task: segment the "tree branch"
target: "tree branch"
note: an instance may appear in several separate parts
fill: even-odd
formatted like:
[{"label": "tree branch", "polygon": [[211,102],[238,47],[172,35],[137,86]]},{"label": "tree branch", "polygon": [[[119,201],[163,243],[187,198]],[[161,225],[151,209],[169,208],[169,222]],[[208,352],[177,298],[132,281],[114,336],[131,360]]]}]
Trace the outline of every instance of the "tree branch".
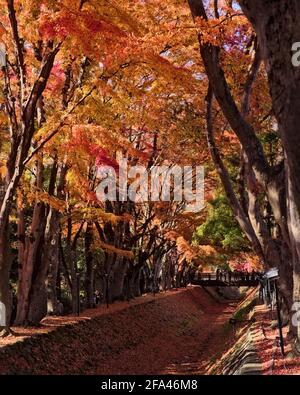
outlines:
[{"label": "tree branch", "polygon": [[241,111],[243,116],[245,117],[249,112],[249,107],[251,94],[253,89],[253,85],[257,75],[258,74],[261,63],[261,59],[260,52],[257,41],[257,37],[254,38],[255,42],[254,44],[255,46],[253,60],[253,61],[250,67],[248,77],[244,87],[244,94],[242,102],[242,107]]},{"label": "tree branch", "polygon": [[[253,128],[244,118],[239,110],[235,101],[231,93],[222,68],[220,65],[220,48],[203,41],[200,32],[198,36],[200,47],[200,51],[209,80],[215,96],[222,110],[232,129],[238,137],[253,168],[257,179],[262,185],[266,185],[268,181],[270,173],[269,165],[265,157],[261,143],[257,137]],[[188,0],[192,13],[194,19],[198,17],[208,20],[202,0]]]},{"label": "tree branch", "polygon": [[47,142],[49,142],[59,131],[65,124],[65,121],[68,116],[71,115],[78,106],[83,103],[86,98],[90,96],[95,89],[95,86],[86,94],[75,104],[72,107],[62,118],[58,126],[47,136],[42,140],[39,144],[23,162],[23,165],[25,165],[43,148]]},{"label": "tree branch", "polygon": [[37,102],[39,98],[42,94],[45,88],[49,78],[54,62],[55,58],[61,47],[62,43],[60,43],[44,58],[40,72],[38,77],[33,86],[29,96],[25,105],[24,114],[24,119],[27,126],[31,122],[34,115],[35,110]]},{"label": "tree branch", "polygon": [[256,253],[264,259],[264,255],[261,246],[258,240],[251,224],[246,214],[240,204],[233,189],[229,174],[223,162],[218,149],[215,142],[213,130],[212,105],[213,97],[213,92],[211,87],[209,86],[208,92],[206,100],[207,102],[207,106],[206,121],[207,127],[206,131],[208,144],[209,149],[217,171],[220,177],[226,194],[228,198],[234,214],[237,221],[251,243]]},{"label": "tree branch", "polygon": [[25,68],[23,52],[23,44],[22,44],[19,36],[18,25],[15,11],[14,6],[14,0],[7,0],[7,5],[10,23],[12,31],[13,39],[16,51],[16,57],[17,61],[18,73],[20,85],[20,94],[21,106],[23,103],[24,98],[25,80]]}]

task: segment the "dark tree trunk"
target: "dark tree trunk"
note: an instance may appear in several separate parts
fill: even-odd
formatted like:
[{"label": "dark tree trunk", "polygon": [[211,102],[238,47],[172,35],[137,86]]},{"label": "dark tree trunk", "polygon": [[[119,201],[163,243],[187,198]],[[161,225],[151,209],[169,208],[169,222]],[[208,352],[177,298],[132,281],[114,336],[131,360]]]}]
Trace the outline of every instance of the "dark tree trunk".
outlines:
[{"label": "dark tree trunk", "polygon": [[[34,207],[30,229],[30,234],[26,235],[24,208],[19,210],[18,234],[19,238],[19,271],[18,294],[18,299],[17,312],[15,322],[16,325],[35,324],[39,323],[40,319],[46,315],[46,307],[42,316],[36,321],[35,319],[31,320],[34,314],[29,318],[30,305],[35,297],[35,292],[33,291],[33,287],[37,287],[36,279],[39,271],[43,265],[42,258],[45,224],[45,204],[37,200]],[[37,163],[37,173],[36,188],[42,188],[43,182],[43,165],[41,159]],[[36,315],[40,316],[41,312]],[[42,311],[39,306],[39,311]]]},{"label": "dark tree trunk", "polygon": [[48,269],[47,284],[47,312],[51,314],[59,314],[57,288],[57,282],[59,266],[59,234],[60,230],[59,219],[59,214],[55,209],[50,209],[47,220],[46,232],[45,237],[45,250],[43,258]]},{"label": "dark tree trunk", "polygon": [[287,215],[291,254],[293,262],[293,302],[300,302],[300,183],[300,141],[299,137],[300,119],[300,67],[293,67],[291,49],[293,44],[300,41],[300,27],[299,23],[300,13],[300,2],[296,0],[283,0],[279,1],[267,0],[262,2],[255,0],[240,0],[243,11],[253,25],[258,37],[268,76],[273,108],[277,121],[285,153],[286,183]]},{"label": "dark tree trunk", "polygon": [[85,239],[85,255],[86,269],[85,286],[86,298],[87,308],[92,308],[94,304],[94,269],[93,265],[94,263],[93,259],[93,255],[91,247],[92,247],[93,235],[93,224],[91,223],[87,223],[86,231],[84,241]]},{"label": "dark tree trunk", "polygon": [[[12,297],[9,282],[10,268],[8,252],[9,251],[8,234],[8,221],[6,220],[2,225],[0,231],[0,303],[2,304],[1,309],[3,316],[1,316],[0,330],[0,334],[5,335],[9,333],[9,329],[11,313],[12,301]],[[5,318],[4,316],[5,311]]]},{"label": "dark tree trunk", "polygon": [[[258,37],[258,46],[260,50],[260,55],[266,66],[273,105],[285,154],[285,165],[279,164],[275,166],[268,163],[261,144],[252,126],[246,119],[244,109],[248,107],[243,105],[241,112],[233,97],[226,80],[220,61],[221,48],[204,41],[200,32],[199,37],[200,51],[213,92],[227,120],[240,141],[250,168],[254,173],[254,177],[266,195],[276,222],[280,229],[277,240],[272,240],[260,216],[257,198],[250,188],[249,193],[249,210],[247,214],[262,250],[262,254],[267,264],[274,266],[278,266],[281,274],[281,290],[287,305],[291,305],[291,291],[293,286],[293,301],[300,302],[300,170],[300,142],[297,130],[300,126],[300,69],[293,67],[291,50],[293,43],[300,40],[300,27],[298,22],[300,15],[300,4],[298,0],[267,1],[253,0],[240,0],[243,11],[253,25]],[[201,17],[208,20],[203,0],[188,0],[194,18]],[[239,222],[245,233],[249,234],[241,222]],[[239,214],[236,209],[235,214],[238,220]],[[293,281],[290,275],[293,269]],[[208,124],[213,122],[208,118]],[[253,246],[257,245],[251,241]]]},{"label": "dark tree trunk", "polygon": [[121,257],[116,257],[115,262],[113,266],[113,274],[111,288],[110,288],[112,300],[123,299],[124,297],[124,281],[127,269],[127,265],[125,259]]}]

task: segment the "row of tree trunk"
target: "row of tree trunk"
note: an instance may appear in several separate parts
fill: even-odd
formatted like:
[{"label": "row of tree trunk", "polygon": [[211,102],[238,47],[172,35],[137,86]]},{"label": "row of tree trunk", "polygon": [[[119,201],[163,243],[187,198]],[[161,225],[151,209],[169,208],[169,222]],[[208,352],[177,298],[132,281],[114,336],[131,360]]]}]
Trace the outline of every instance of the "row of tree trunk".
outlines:
[{"label": "row of tree trunk", "polygon": [[[61,304],[66,302],[65,311],[78,313],[78,306],[89,308],[94,307],[96,291],[102,302],[110,303],[118,299],[131,299],[145,292],[155,292],[185,285],[189,271],[188,266],[177,251],[174,243],[164,240],[158,241],[155,227],[151,237],[143,238],[131,233],[128,223],[122,222],[114,226],[109,223],[100,226],[98,222],[84,221],[74,232],[71,209],[67,218],[67,234],[63,233],[61,226],[63,214],[38,195],[43,188],[45,171],[42,156],[36,162],[36,175],[33,187],[37,193],[33,208],[26,206],[19,202],[17,235],[18,249],[18,270],[17,289],[14,308],[16,312],[13,323],[17,325],[37,325],[48,314],[62,314]],[[68,168],[63,164],[59,166],[54,159],[51,168],[48,190],[49,197],[64,198],[64,186]],[[133,259],[114,253],[96,250],[93,243],[97,233],[105,242],[115,246],[130,247],[135,243],[137,253]],[[116,211],[117,203],[110,211]],[[63,298],[62,293],[70,296]],[[125,239],[130,240],[126,244]]]}]

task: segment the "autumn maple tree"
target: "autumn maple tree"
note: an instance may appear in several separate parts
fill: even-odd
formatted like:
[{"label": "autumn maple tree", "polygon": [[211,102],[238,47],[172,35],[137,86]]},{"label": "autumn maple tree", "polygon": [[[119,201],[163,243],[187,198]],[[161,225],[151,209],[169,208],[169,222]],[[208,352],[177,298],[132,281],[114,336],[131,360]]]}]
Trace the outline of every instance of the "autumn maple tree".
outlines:
[{"label": "autumn maple tree", "polygon": [[[291,64],[291,40],[297,41],[298,28],[293,21],[300,8],[296,1],[214,0],[123,1],[81,0],[40,1],[2,0],[1,4],[0,27],[1,94],[0,121],[0,300],[8,312],[3,334],[8,334],[10,325],[38,324],[46,314],[60,314],[62,299],[66,310],[75,313],[80,305],[93,308],[95,289],[100,290],[107,302],[137,296],[144,292],[184,285],[192,270],[221,262],[220,257],[225,251],[229,265],[243,267],[243,259],[251,259],[256,267],[278,267],[280,272],[280,293],[289,311],[299,299],[299,248],[298,111],[298,69]],[[198,213],[187,213],[185,201],[100,201],[96,194],[101,178],[97,171],[100,166],[111,166],[116,172],[120,171],[117,159],[120,154],[132,165],[141,165],[150,172],[153,166],[205,166],[205,199],[211,203]]]},{"label": "autumn maple tree", "polygon": [[[103,292],[111,300],[124,296],[125,288],[128,297],[136,296],[150,287],[149,278],[159,283],[163,266],[172,267],[172,277],[178,254],[186,261],[192,259],[187,242],[181,242],[181,233],[192,224],[197,225],[193,218],[180,217],[183,206],[171,204],[147,203],[138,205],[127,202],[99,202],[96,196],[97,180],[97,165],[115,165],[118,150],[133,164],[141,163],[149,168],[155,164],[187,163],[183,148],[196,165],[204,154],[194,149],[196,121],[194,105],[200,106],[199,91],[201,83],[195,76],[202,69],[187,51],[195,41],[192,30],[187,30],[186,47],[179,47],[180,40],[176,32],[191,22],[188,7],[181,8],[178,20],[174,20],[177,10],[175,2],[170,8],[158,9],[156,1],[149,3],[126,1],[121,4],[112,1],[108,8],[105,1],[3,1],[1,19],[1,89],[2,93],[0,251],[0,301],[6,306],[7,318],[3,334],[7,333],[11,322],[20,325],[37,323],[48,313],[57,314],[62,293],[68,294],[73,312],[77,310],[79,293],[83,289],[86,307],[92,307],[96,281],[100,282]],[[176,143],[177,138],[183,140],[178,151]]]}]

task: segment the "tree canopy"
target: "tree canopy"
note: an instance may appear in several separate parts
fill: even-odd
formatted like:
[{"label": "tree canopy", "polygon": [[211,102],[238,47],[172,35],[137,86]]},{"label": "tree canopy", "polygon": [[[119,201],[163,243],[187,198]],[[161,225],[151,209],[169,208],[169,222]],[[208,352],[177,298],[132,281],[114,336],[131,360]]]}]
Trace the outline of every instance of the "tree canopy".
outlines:
[{"label": "tree canopy", "polygon": [[[280,290],[288,307],[300,298],[300,256],[299,223],[300,213],[298,143],[298,70],[291,63],[291,49],[298,32],[290,16],[300,9],[294,0],[284,8],[283,2],[244,0],[237,1],[213,0],[146,0],[77,0],[42,1],[0,0],[0,63],[0,299],[7,311],[6,334],[12,322],[19,325],[38,322],[47,314],[58,314],[61,299],[75,313],[82,298],[85,307],[93,306],[95,291],[100,290],[107,300],[133,297],[147,291],[183,285],[191,272],[212,262],[217,263],[219,254],[229,254],[229,259],[258,261],[266,267],[277,266],[281,274]],[[187,212],[187,200],[176,201],[174,189],[168,201],[125,201],[120,199],[121,187],[117,185],[117,200],[100,201],[97,195],[100,180],[98,167],[109,166],[119,174],[124,170],[117,160],[121,153],[130,166],[142,166],[149,172],[156,166],[174,167],[203,166],[205,170],[205,206],[196,212]],[[135,173],[127,188],[133,187],[139,176]]]}]

